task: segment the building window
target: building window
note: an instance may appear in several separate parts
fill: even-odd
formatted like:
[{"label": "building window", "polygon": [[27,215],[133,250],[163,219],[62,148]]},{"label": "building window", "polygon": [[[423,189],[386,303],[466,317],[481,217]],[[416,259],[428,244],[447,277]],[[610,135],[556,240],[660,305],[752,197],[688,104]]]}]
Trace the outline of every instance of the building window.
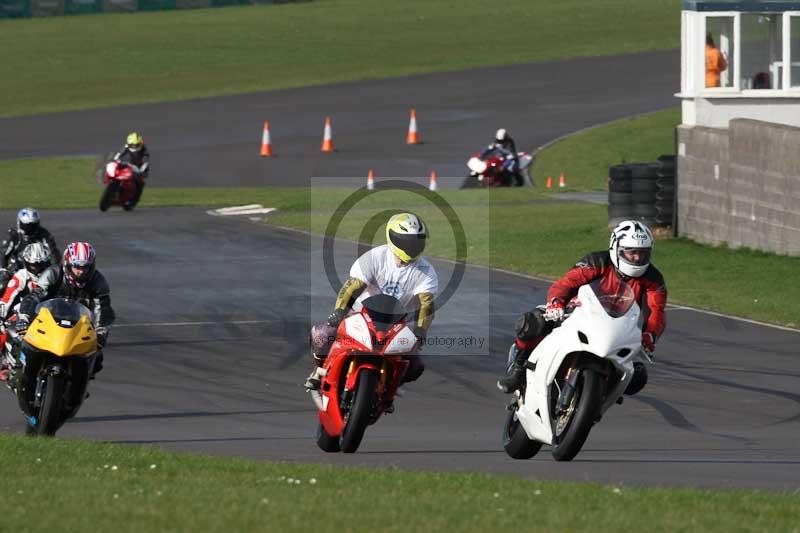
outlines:
[{"label": "building window", "polygon": [[781,72],[783,51],[782,42],[782,23],[780,14],[753,14],[747,13],[741,15],[741,89],[781,89]]},{"label": "building window", "polygon": [[791,62],[790,87],[800,87],[800,16],[790,16],[790,58]]},{"label": "building window", "polygon": [[705,59],[705,88],[728,87],[733,86],[734,30],[734,16],[712,16],[706,18]]}]

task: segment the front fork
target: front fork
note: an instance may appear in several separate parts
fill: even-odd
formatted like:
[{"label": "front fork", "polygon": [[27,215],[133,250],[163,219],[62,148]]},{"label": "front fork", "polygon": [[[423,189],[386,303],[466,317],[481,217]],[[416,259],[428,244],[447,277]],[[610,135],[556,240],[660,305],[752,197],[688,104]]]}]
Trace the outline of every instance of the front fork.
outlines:
[{"label": "front fork", "polygon": [[561,388],[557,403],[555,409],[555,415],[559,416],[563,413],[568,410],[575,392],[577,384],[577,380],[579,375],[579,369],[574,367],[570,367],[567,372],[563,388]]}]

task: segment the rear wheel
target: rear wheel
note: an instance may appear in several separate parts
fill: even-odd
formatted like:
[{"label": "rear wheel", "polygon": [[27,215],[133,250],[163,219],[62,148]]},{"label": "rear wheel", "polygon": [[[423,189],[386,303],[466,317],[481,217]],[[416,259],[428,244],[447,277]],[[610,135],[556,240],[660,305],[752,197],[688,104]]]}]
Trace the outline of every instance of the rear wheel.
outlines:
[{"label": "rear wheel", "polygon": [[61,423],[61,416],[65,377],[62,375],[48,375],[46,380],[44,393],[36,427],[36,433],[41,435],[54,436]]},{"label": "rear wheel", "polygon": [[112,204],[117,194],[119,187],[119,183],[115,181],[111,181],[106,187],[102,195],[100,200],[99,207],[101,211],[107,211]]},{"label": "rear wheel", "polygon": [[502,438],[505,451],[511,458],[524,460],[529,459],[536,455],[542,446],[542,443],[529,439],[524,429],[516,416],[518,406],[514,405],[513,410],[509,410],[504,423]]},{"label": "rear wheel", "polygon": [[370,420],[372,409],[376,402],[377,373],[373,370],[366,369],[361,371],[359,375],[352,405],[345,421],[340,443],[342,452],[347,453],[354,453],[359,446]]},{"label": "rear wheel", "polygon": [[601,406],[603,387],[601,377],[594,369],[586,368],[580,371],[572,399],[566,412],[554,418],[552,455],[558,461],[571,461],[578,453],[585,442],[594,423],[597,414]]},{"label": "rear wheel", "polygon": [[320,421],[317,430],[317,443],[320,449],[329,453],[333,453],[341,451],[339,441],[339,437],[333,437],[328,434]]}]

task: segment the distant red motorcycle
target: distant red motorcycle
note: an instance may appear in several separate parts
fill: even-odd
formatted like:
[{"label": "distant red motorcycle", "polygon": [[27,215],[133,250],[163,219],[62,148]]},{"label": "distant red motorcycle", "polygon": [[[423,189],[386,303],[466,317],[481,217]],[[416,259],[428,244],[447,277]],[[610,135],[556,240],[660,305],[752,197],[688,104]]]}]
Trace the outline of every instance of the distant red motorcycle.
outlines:
[{"label": "distant red motorcycle", "polygon": [[503,166],[507,153],[500,150],[493,150],[482,158],[480,153],[476,153],[467,161],[467,166],[470,171],[468,178],[478,181],[477,186],[486,187],[521,186],[527,183],[533,185],[530,173],[530,167],[533,157],[524,152],[518,152],[519,168],[516,173],[511,173],[504,170]]},{"label": "distant red motorcycle", "polygon": [[379,294],[362,301],[362,310],[346,318],[339,326],[336,337],[325,363],[320,389],[310,393],[318,410],[319,423],[316,442],[323,451],[353,453],[359,447],[367,427],[377,421],[384,412],[391,412],[395,395],[409,366],[406,356],[413,353],[418,347],[418,339],[406,322],[407,312],[395,297]]},{"label": "distant red motorcycle", "polygon": [[101,196],[99,207],[101,211],[106,211],[113,205],[121,206],[124,210],[129,211],[133,209],[137,203],[132,200],[136,197],[136,193],[139,186],[136,179],[135,172],[131,165],[127,163],[118,161],[110,161],[105,165],[105,169],[103,173],[103,180],[104,190]]}]

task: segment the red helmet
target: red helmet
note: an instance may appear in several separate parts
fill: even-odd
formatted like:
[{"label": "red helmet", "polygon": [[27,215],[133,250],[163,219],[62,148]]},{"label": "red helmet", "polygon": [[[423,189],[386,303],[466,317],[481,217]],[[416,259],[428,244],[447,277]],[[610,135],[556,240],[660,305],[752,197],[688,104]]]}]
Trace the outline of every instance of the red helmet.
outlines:
[{"label": "red helmet", "polygon": [[91,244],[84,242],[74,242],[67,245],[63,255],[62,266],[65,278],[68,284],[81,288],[84,287],[95,271],[95,260],[96,256],[94,248]]}]

